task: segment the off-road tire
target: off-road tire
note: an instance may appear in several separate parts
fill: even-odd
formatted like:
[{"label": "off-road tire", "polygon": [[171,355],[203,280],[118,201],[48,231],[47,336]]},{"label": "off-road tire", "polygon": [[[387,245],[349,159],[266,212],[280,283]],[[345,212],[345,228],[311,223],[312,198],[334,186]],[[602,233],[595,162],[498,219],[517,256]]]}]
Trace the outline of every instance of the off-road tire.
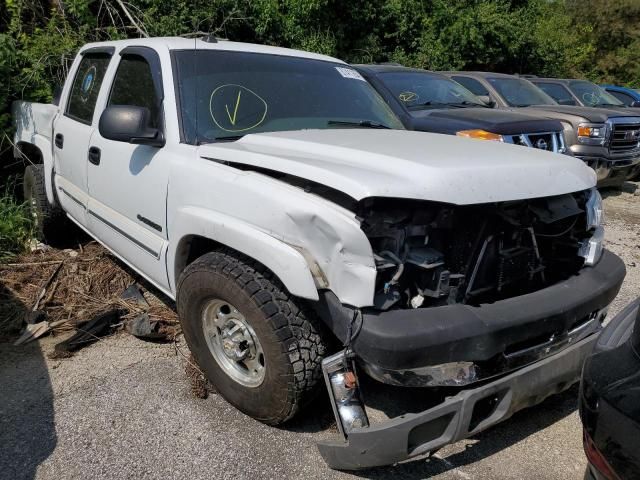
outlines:
[{"label": "off-road tire", "polygon": [[49,202],[46,194],[44,168],[43,164],[27,165],[24,173],[23,186],[24,199],[29,204],[35,219],[35,226],[37,239],[43,242],[54,245],[62,242],[68,235],[72,226],[61,207],[58,205],[53,205]]},{"label": "off-road tire", "polygon": [[[227,401],[246,414],[266,424],[277,425],[289,420],[312,398],[322,378],[321,362],[326,350],[320,323],[315,317],[301,308],[302,302],[289,294],[278,278],[261,264],[232,250],[226,249],[205,254],[189,265],[180,276],[177,288],[177,308],[187,343],[197,362],[215,388]],[[264,352],[265,362],[265,373],[263,382],[257,387],[247,387],[234,380],[220,367],[208,347],[202,325],[205,304],[214,299],[221,299],[233,305],[241,312],[256,334]]]}]

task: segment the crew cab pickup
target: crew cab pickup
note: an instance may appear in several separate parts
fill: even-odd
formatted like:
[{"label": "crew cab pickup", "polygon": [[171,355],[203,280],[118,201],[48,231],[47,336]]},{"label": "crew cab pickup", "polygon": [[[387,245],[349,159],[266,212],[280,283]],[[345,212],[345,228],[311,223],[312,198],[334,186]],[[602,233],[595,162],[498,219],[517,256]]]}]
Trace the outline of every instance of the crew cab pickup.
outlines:
[{"label": "crew cab pickup", "polygon": [[[319,445],[322,456],[333,468],[352,469],[388,464],[432,451],[447,443],[476,433],[577,382],[583,360],[593,345],[608,306],[617,293],[625,274],[624,263],[603,248],[602,206],[593,170],[577,159],[530,148],[406,130],[379,95],[353,68],[334,58],[300,51],[208,39],[153,38],[90,44],[82,48],[72,66],[57,106],[19,102],[14,105],[17,153],[31,158],[25,174],[25,188],[44,236],[67,232],[61,216],[68,217],[176,302],[185,338],[198,364],[221,395],[240,410],[266,424],[281,424],[294,416],[325,382],[340,433]],[[368,402],[380,387],[394,396],[394,407],[413,398],[419,403],[383,417]]]},{"label": "crew cab pickup", "polygon": [[447,76],[460,83],[475,94],[489,98],[496,108],[522,111],[559,120],[564,124],[567,144],[575,156],[581,159],[596,171],[599,187],[619,187],[629,178],[633,177],[640,167],[640,116],[631,109],[598,108],[560,104],[526,78],[496,73],[459,71],[461,72],[445,72]]},{"label": "crew cab pickup", "polygon": [[441,74],[420,69],[409,68],[394,64],[373,64],[369,65],[351,65],[356,69],[369,81],[401,120],[407,129],[420,131],[455,135],[482,140],[490,140],[530,147],[558,153],[570,153],[564,144],[563,126],[559,121],[537,116],[503,110],[495,110],[460,84]]}]

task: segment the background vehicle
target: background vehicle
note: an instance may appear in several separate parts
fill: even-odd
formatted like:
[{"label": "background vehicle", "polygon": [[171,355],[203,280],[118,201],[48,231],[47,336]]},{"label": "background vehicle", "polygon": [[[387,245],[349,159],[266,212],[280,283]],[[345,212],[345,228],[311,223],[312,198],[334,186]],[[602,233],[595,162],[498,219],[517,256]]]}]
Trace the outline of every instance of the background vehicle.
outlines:
[{"label": "background vehicle", "polygon": [[584,427],[584,449],[590,464],[585,479],[605,480],[628,479],[640,478],[640,297],[626,307],[604,329],[592,354],[585,363],[580,393],[580,414]]},{"label": "background vehicle", "polygon": [[[583,360],[594,343],[607,309],[626,275],[623,261],[603,248],[602,203],[593,171],[570,156],[449,136],[407,131],[375,90],[353,68],[331,57],[286,49],[214,40],[158,38],[99,43],[85,46],[74,61],[57,106],[20,102],[14,105],[17,154],[39,148],[37,180],[26,187],[32,198],[44,199],[46,208],[58,208],[177,303],[178,314],[191,352],[219,393],[239,410],[267,424],[281,424],[294,416],[316,393],[324,377],[340,434],[318,446],[331,467],[350,469],[394,463],[478,432],[576,383]],[[398,408],[403,400],[419,400],[411,409],[395,410],[385,419],[368,415],[357,374],[365,384],[379,386],[393,396],[396,385],[411,389],[393,397]],[[55,224],[36,201],[39,222],[55,228]]]},{"label": "background vehicle", "polygon": [[634,177],[640,168],[640,116],[625,109],[614,109],[564,105],[560,105],[552,98],[525,78],[509,75],[484,72],[446,72],[447,76],[460,83],[477,95],[486,97],[496,108],[505,109],[526,108],[526,112],[538,114],[561,121],[565,127],[565,138],[567,145],[575,156],[581,159],[596,171],[599,187],[620,187],[626,179]]},{"label": "background vehicle", "polygon": [[535,85],[557,101],[560,105],[576,105],[600,108],[630,108],[629,112],[631,112],[635,115],[640,114],[640,109],[635,109],[627,105],[616,97],[600,86],[586,80],[568,79],[546,78],[535,77],[535,78],[528,79]]},{"label": "background vehicle", "polygon": [[640,90],[624,87],[613,85],[601,85],[606,91],[615,97],[620,101],[626,105],[632,107],[640,107]]},{"label": "background vehicle", "polygon": [[407,129],[414,130],[463,136],[484,140],[494,140],[561,153],[567,151],[564,145],[563,128],[561,122],[513,112],[493,110],[465,88],[443,75],[419,69],[415,69],[394,65],[353,65],[368,80],[399,117]]}]

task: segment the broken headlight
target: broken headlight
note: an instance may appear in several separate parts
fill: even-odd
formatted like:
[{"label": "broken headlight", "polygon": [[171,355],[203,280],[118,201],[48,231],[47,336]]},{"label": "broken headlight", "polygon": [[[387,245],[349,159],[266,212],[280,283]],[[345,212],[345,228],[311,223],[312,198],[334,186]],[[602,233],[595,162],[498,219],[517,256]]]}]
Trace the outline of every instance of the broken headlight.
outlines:
[{"label": "broken headlight", "polygon": [[598,227],[595,231],[591,238],[584,240],[581,244],[579,250],[579,255],[585,259],[584,265],[589,266],[595,265],[599,260],[602,255],[604,248],[604,230],[602,227]]},{"label": "broken headlight", "polygon": [[590,196],[586,204],[586,214],[587,216],[586,223],[587,231],[601,226],[604,220],[604,214],[603,201],[601,196],[597,189],[593,188],[590,193]]},{"label": "broken headlight", "polygon": [[583,144],[590,145],[604,145],[607,134],[607,129],[605,124],[580,123],[578,127],[578,141]]},{"label": "broken headlight", "polygon": [[602,226],[604,219],[604,211],[602,197],[596,188],[593,188],[585,205],[586,215],[586,229],[593,232],[592,236],[582,242],[579,249],[579,253],[585,260],[585,265],[590,266],[596,264],[601,257],[604,247],[604,230]]}]

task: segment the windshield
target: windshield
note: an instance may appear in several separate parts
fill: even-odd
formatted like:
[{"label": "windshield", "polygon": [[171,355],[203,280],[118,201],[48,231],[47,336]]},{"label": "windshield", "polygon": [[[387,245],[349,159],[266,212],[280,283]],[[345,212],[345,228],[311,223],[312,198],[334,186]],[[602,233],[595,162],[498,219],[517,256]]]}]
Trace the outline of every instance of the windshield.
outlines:
[{"label": "windshield", "polygon": [[591,82],[579,80],[581,81],[573,81],[569,82],[569,89],[587,106],[596,106],[600,107],[605,106],[622,106],[625,104],[599,86]]},{"label": "windshield", "polygon": [[447,106],[476,106],[487,107],[484,103],[463,86],[447,78],[418,72],[391,72],[380,74],[379,78],[392,93],[409,109],[416,109]]},{"label": "windshield", "polygon": [[520,78],[489,78],[488,81],[503,98],[508,105],[514,107],[524,107],[534,105],[557,105],[557,103],[548,95],[528,81]]},{"label": "windshield", "polygon": [[225,139],[236,139],[246,134],[253,133],[322,128],[370,128],[378,126],[402,129],[402,124],[374,89],[353,69],[344,64],[294,57],[243,52],[190,50],[174,52],[184,142],[196,144]]}]

